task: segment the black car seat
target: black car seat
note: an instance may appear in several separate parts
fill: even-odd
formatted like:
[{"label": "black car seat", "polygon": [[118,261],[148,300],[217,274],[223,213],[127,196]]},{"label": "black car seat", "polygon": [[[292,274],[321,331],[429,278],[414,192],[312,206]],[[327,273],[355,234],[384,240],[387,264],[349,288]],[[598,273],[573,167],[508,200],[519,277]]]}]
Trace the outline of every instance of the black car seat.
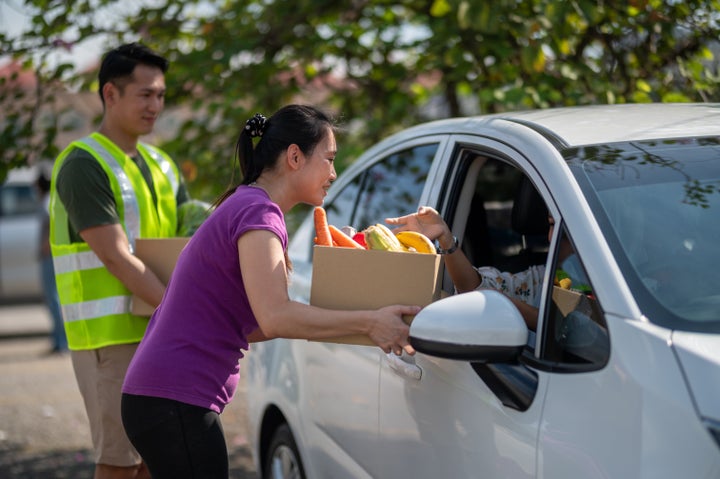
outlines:
[{"label": "black car seat", "polygon": [[489,265],[493,264],[493,255],[488,228],[487,215],[484,204],[484,198],[478,192],[472,198],[470,210],[465,230],[465,236],[462,243],[464,252],[471,264],[476,266]]},{"label": "black car seat", "polygon": [[515,272],[522,271],[533,265],[544,264],[547,258],[548,244],[547,236],[549,227],[547,206],[542,198],[528,178],[523,176],[517,188],[511,212],[511,221],[512,229],[522,237],[522,246],[520,252],[508,263],[508,271]]}]

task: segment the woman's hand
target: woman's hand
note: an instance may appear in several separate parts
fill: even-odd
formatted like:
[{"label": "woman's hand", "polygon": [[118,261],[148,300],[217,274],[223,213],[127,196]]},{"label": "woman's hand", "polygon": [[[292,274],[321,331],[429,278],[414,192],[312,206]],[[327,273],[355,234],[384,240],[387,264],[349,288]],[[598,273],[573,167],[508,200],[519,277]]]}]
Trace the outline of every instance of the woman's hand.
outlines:
[{"label": "woman's hand", "polygon": [[418,313],[421,308],[416,306],[408,306],[394,305],[381,308],[375,311],[375,320],[368,333],[369,338],[386,353],[392,352],[400,356],[404,350],[411,355],[415,354],[415,349],[408,343],[409,326],[402,319],[402,315],[414,315]]},{"label": "woman's hand", "polygon": [[433,208],[426,206],[421,206],[416,213],[394,218],[387,218],[386,222],[391,225],[395,225],[399,227],[393,229],[394,232],[407,230],[419,232],[423,234],[432,240],[438,240],[442,248],[447,249],[451,247],[453,243],[453,235],[448,226],[439,213]]}]

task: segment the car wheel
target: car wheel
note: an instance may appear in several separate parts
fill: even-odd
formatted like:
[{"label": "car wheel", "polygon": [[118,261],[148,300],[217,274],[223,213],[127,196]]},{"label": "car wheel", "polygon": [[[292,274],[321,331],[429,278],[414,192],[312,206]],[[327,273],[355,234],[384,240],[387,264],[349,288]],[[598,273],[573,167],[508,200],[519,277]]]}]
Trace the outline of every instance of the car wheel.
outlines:
[{"label": "car wheel", "polygon": [[305,479],[305,475],[297,446],[293,436],[287,424],[282,424],[276,430],[271,441],[268,451],[263,470],[263,475],[264,479]]}]

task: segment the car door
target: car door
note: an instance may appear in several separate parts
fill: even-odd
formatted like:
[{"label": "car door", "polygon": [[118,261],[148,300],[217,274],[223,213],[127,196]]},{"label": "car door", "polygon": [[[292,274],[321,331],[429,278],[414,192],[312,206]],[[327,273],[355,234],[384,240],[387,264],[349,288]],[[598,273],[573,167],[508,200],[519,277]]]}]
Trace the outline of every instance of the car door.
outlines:
[{"label": "car door", "polygon": [[[549,457],[560,452],[553,445],[565,439],[552,428],[547,428],[546,399],[555,378],[574,385],[573,394],[589,399],[587,392],[608,360],[609,346],[606,326],[598,303],[567,304],[553,286],[556,273],[570,268],[570,262],[560,264],[560,243],[573,245],[568,233],[555,231],[549,243],[547,215],[560,216],[545,185],[541,188],[542,178],[519,152],[487,140],[457,138],[446,186],[437,205],[456,235],[463,238],[463,250],[478,265],[490,265],[505,271],[518,272],[533,264],[546,266],[540,301],[538,334],[530,334],[523,360],[517,364],[491,364],[442,359],[418,353],[414,357],[387,355],[381,368],[380,397],[380,450],[384,452],[381,467],[383,478],[403,473],[415,477],[493,478],[584,477],[580,468],[569,475],[542,475],[538,446],[542,434],[547,439],[544,450]],[[587,287],[592,288],[580,260],[576,254],[573,271]],[[577,321],[579,307],[593,321],[582,321],[572,335],[567,316]],[[553,402],[553,418],[570,405],[558,395]]]},{"label": "car door", "polygon": [[[329,342],[308,342],[303,347],[305,374],[304,382],[307,404],[305,419],[317,436],[311,443],[321,445],[305,452],[310,455],[311,469],[315,477],[378,477],[377,461],[378,407],[378,387],[381,361],[384,356],[380,348],[337,344]],[[382,222],[388,217],[402,215],[416,210],[422,197],[428,175],[443,141],[443,137],[435,136],[407,140],[388,149],[369,160],[354,174],[343,176],[343,183],[337,185],[325,203],[329,223],[339,227],[349,225],[361,230],[372,224]],[[352,271],[348,271],[348,284],[360,289],[362,285],[353,285]]]},{"label": "car door", "polygon": [[[381,453],[381,477],[405,476],[423,478],[449,477],[458,478],[525,478],[535,476],[536,446],[546,384],[536,372],[524,366],[504,366],[490,368],[486,365],[438,358],[419,353],[414,356],[384,355],[380,371],[379,449]],[[501,145],[487,141],[481,148],[475,138],[456,138],[455,145],[447,147],[452,153],[442,191],[434,207],[441,211],[456,235],[461,238],[466,256],[477,258],[503,266],[520,247],[521,238],[509,227],[514,185],[521,179],[521,173],[510,160],[519,154]],[[529,389],[515,402],[499,394],[494,384],[506,378],[518,387]],[[452,287],[445,279],[444,291],[451,295]]]},{"label": "car door", "polygon": [[[586,204],[559,188],[551,188],[559,210],[555,230],[557,250],[556,274],[578,271],[588,279],[571,278],[572,288],[584,294],[559,298],[556,290],[539,334],[541,347],[534,367],[545,369],[549,380],[538,442],[538,477],[632,478],[720,477],[718,446],[702,422],[696,399],[688,392],[688,374],[677,361],[676,331],[648,319],[666,318],[662,307],[647,306],[658,296],[673,302],[676,287],[664,273],[657,282],[651,274],[683,256],[659,245],[682,244],[690,231],[684,221],[694,221],[695,212],[708,208],[707,203],[690,201],[692,188],[702,183],[693,178],[693,169],[669,159],[676,155],[708,165],[717,160],[717,151],[712,152],[713,160],[686,148],[692,141],[658,142],[649,155],[645,145],[632,144],[642,154],[630,155],[616,165],[622,149],[615,145],[607,146],[609,156],[593,150],[591,159],[603,161],[597,171],[608,185],[612,177],[622,178],[622,187],[591,189],[583,172],[593,168],[587,156],[573,166],[579,185],[587,196]],[[703,383],[716,385],[709,368]],[[663,208],[657,204],[681,204],[683,209]],[[687,291],[696,291],[702,281],[695,281]],[[562,250],[569,243],[571,255],[565,255]],[[644,298],[639,283],[650,295]],[[688,279],[675,273],[683,284]],[[708,257],[697,257],[699,265]],[[675,150],[680,143],[684,150]],[[688,256],[682,262],[687,267]],[[649,201],[637,200],[645,196]]]}]

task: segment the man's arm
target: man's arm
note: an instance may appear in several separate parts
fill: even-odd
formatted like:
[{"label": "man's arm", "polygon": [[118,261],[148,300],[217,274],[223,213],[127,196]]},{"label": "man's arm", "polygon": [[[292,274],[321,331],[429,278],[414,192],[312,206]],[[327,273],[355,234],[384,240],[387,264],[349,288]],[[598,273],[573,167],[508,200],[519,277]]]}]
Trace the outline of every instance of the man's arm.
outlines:
[{"label": "man's arm", "polygon": [[130,253],[128,240],[122,226],[118,224],[111,224],[87,228],[79,232],[80,235],[111,273],[119,279],[128,289],[153,307],[157,307],[162,299],[165,287],[159,279],[142,261]]},{"label": "man's arm", "polygon": [[537,323],[538,321],[539,309],[528,304],[518,299],[508,296],[511,302],[514,304],[521,314],[528,328],[532,331],[536,331]]},{"label": "man's arm", "polygon": [[[477,271],[472,265],[462,250],[458,247],[455,251],[444,256],[444,263],[446,268],[457,291],[461,293],[475,290],[481,283],[481,279]],[[440,247],[446,250],[453,247],[454,237],[448,228],[447,232],[440,236],[438,240]]]},{"label": "man's arm", "polygon": [[[437,240],[441,248],[448,250],[453,246],[454,237],[449,227],[440,215],[435,209],[422,205],[417,212],[400,217],[385,219],[388,224],[397,226],[394,231],[410,230],[422,233],[432,240]],[[457,291],[461,293],[471,291],[480,286],[481,280],[477,272],[460,248],[458,248],[452,253],[444,256],[445,266]]]}]

